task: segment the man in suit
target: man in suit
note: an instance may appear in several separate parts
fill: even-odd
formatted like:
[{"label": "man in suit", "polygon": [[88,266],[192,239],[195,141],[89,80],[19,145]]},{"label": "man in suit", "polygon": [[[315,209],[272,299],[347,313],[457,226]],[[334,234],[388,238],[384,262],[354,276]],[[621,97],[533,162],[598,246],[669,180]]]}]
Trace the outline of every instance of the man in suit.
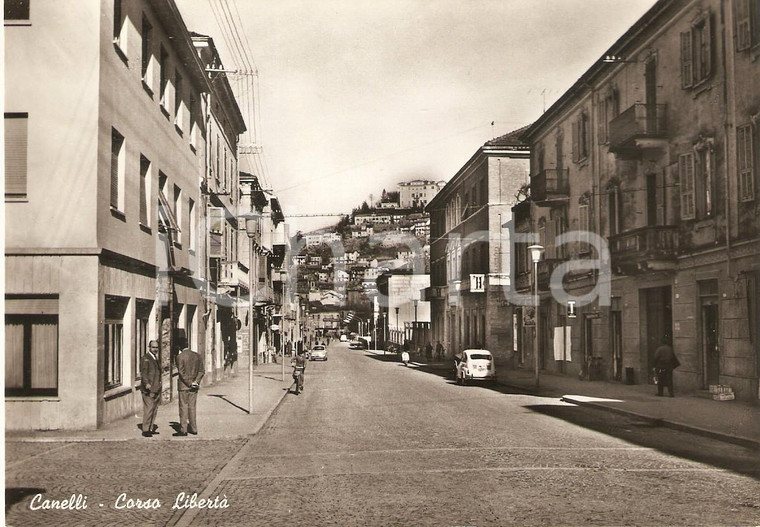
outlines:
[{"label": "man in suit", "polygon": [[154,430],[153,428],[158,406],[161,398],[162,386],[162,375],[161,368],[158,361],[158,352],[159,346],[156,340],[149,341],[149,348],[146,354],[142,357],[140,373],[141,375],[141,388],[144,407],[142,426],[142,435],[145,437],[152,437]]},{"label": "man in suit", "polygon": [[204,368],[203,361],[199,354],[187,347],[187,337],[181,336],[177,338],[177,343],[181,350],[176,359],[178,374],[179,416],[181,429],[174,436],[186,436],[188,432],[197,436],[196,411],[197,396],[200,382],[204,374]]}]

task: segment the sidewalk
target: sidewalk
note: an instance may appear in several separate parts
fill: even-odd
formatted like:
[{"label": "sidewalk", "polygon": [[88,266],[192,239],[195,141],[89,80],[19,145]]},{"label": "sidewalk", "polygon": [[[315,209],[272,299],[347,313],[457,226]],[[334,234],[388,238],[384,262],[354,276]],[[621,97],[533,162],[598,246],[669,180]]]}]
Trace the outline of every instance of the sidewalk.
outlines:
[{"label": "sidewalk", "polygon": [[[539,391],[535,390],[535,379],[533,370],[517,370],[499,369],[499,384],[537,395],[558,397],[568,402],[641,418],[663,426],[678,429],[753,448],[760,448],[760,406],[740,401],[717,401],[694,394],[679,394],[676,387],[676,397],[657,397],[655,385],[630,385],[601,381],[582,381],[575,378],[541,372],[539,379]],[[451,360],[428,364],[414,361],[410,364],[424,370],[450,371],[454,365]]]},{"label": "sidewalk", "polygon": [[137,414],[106,425],[101,429],[93,431],[60,431],[6,432],[5,442],[18,442],[121,441],[131,439],[139,439],[143,441],[183,441],[233,439],[255,434],[264,424],[286,395],[293,381],[289,357],[286,357],[285,378],[282,382],[282,364],[262,364],[254,368],[253,412],[249,416],[249,378],[247,364],[242,364],[234,375],[211,386],[202,386],[198,396],[197,406],[198,436],[172,437],[175,431],[170,424],[179,422],[178,398],[159,407],[155,423],[158,427],[157,434],[150,438],[141,437],[142,408],[138,409]]}]

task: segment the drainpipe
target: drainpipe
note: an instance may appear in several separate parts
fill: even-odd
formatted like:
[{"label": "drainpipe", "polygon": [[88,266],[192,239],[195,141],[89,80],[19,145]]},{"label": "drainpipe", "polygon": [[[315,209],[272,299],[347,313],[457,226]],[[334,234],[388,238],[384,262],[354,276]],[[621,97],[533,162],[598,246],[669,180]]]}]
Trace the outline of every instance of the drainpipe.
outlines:
[{"label": "drainpipe", "polygon": [[724,128],[726,148],[725,153],[725,215],[726,225],[725,229],[726,241],[726,276],[731,277],[731,217],[730,200],[731,193],[730,180],[732,151],[728,146],[732,144],[731,133],[735,126],[736,108],[735,95],[732,91],[735,87],[735,71],[734,56],[732,46],[726,46],[727,42],[732,43],[734,38],[733,29],[733,19],[732,2],[725,2],[723,5],[726,10],[724,20],[732,21],[724,24],[723,53],[725,58],[724,77],[724,102],[727,108]]}]

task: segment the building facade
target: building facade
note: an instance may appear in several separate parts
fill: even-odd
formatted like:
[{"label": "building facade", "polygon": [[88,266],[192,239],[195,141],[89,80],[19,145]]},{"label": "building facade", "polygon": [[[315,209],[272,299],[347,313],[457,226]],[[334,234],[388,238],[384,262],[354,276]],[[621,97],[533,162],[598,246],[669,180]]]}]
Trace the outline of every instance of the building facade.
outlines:
[{"label": "building facade", "polygon": [[[8,52],[5,65],[6,215],[6,429],[91,429],[133,413],[141,406],[139,360],[151,339],[159,339],[165,376],[165,398],[172,397],[176,382],[173,360],[175,336],[182,331],[193,348],[206,355],[205,296],[208,275],[204,241],[205,200],[200,185],[206,174],[208,114],[203,98],[212,91],[205,67],[173,1],[81,2],[72,5],[44,0],[6,11],[5,36]],[[227,128],[231,145],[239,124]]]},{"label": "building facade", "polygon": [[432,338],[443,345],[448,355],[459,353],[464,349],[483,347],[492,351],[497,360],[512,359],[512,336],[511,309],[508,305],[506,291],[510,284],[510,269],[509,230],[502,226],[509,223],[519,190],[527,184],[529,168],[529,149],[515,131],[485,143],[455,175],[425,209],[430,215],[430,256],[431,284],[424,297],[431,302]]},{"label": "building facade", "polygon": [[399,194],[399,207],[402,209],[409,209],[425,207],[441,189],[445,185],[445,181],[437,181],[417,179],[398,184]]},{"label": "building facade", "polygon": [[[541,305],[537,315],[540,368],[588,378],[633,383],[651,383],[654,352],[664,338],[671,341],[682,365],[675,371],[676,389],[690,391],[729,384],[738,398],[757,401],[760,372],[760,347],[757,342],[760,199],[758,192],[758,117],[760,109],[757,3],[746,0],[695,0],[687,2],[660,0],[622,37],[524,134],[532,149],[530,199],[515,210],[546,250],[538,271]],[[574,310],[575,318],[568,318],[568,306],[550,293],[551,272],[566,261],[598,261],[609,263],[567,273],[559,281],[567,292],[580,297],[608,280],[612,292]],[[530,271],[524,246],[514,277],[519,288],[530,290]],[[526,360],[531,361],[533,328],[524,328]],[[566,357],[558,356],[555,338],[569,340]],[[569,243],[560,245],[556,235],[578,231]],[[609,259],[594,243],[594,234],[609,253]]]}]

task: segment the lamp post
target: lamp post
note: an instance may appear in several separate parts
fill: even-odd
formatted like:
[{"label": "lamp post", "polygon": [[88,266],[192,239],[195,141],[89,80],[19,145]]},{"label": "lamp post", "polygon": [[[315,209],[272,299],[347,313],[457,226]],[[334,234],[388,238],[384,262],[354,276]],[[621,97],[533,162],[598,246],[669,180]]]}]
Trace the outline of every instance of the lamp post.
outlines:
[{"label": "lamp post", "polygon": [[536,244],[528,247],[533,265],[534,306],[534,363],[535,385],[537,390],[539,386],[539,351],[538,347],[539,343],[539,316],[538,312],[539,308],[538,285],[538,280],[537,267],[544,251],[544,247],[540,245]]},{"label": "lamp post", "polygon": [[412,337],[416,346],[417,344],[418,334],[417,330],[418,310],[418,305],[419,299],[415,298],[413,299],[414,309],[414,322],[412,330]]},{"label": "lamp post", "polygon": [[255,289],[258,283],[256,268],[254,265],[254,238],[258,232],[258,224],[261,216],[255,213],[250,213],[243,216],[245,223],[246,233],[249,238],[249,356],[248,360],[249,378],[248,412],[250,416],[253,412],[254,389],[253,374],[254,356],[257,344],[255,339],[254,322],[254,305]]},{"label": "lamp post", "polygon": [[396,321],[397,323],[396,328],[397,337],[398,335],[400,330],[399,329],[399,307],[395,307]]}]

